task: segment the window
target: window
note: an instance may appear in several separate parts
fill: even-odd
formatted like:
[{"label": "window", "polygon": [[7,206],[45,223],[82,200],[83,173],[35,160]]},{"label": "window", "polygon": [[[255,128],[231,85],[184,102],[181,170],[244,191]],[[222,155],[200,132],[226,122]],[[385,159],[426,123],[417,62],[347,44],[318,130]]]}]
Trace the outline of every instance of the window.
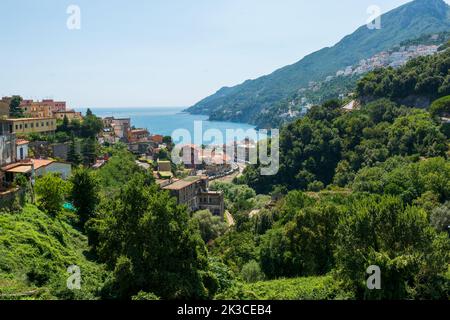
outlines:
[{"label": "window", "polygon": [[36,125],[36,127],[39,127],[39,122],[37,122]]},{"label": "window", "polygon": [[27,128],[28,128],[28,124],[25,124],[24,127]]},{"label": "window", "polygon": [[22,124],[20,124],[19,127],[21,130],[23,128]]},{"label": "window", "polygon": [[15,128],[17,131],[19,128],[19,127],[16,123]]}]

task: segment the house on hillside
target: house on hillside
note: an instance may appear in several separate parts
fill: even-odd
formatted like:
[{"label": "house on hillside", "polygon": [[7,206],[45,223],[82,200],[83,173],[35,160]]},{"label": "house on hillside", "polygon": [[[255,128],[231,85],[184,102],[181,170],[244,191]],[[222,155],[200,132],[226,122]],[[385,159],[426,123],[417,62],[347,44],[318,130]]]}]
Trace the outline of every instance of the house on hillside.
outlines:
[{"label": "house on hillside", "polygon": [[209,210],[212,214],[223,217],[224,215],[224,196],[222,192],[210,191],[208,188],[208,177],[193,176],[181,180],[177,180],[161,188],[170,192],[177,200],[179,205],[180,204],[186,205],[191,211],[204,210]]}]

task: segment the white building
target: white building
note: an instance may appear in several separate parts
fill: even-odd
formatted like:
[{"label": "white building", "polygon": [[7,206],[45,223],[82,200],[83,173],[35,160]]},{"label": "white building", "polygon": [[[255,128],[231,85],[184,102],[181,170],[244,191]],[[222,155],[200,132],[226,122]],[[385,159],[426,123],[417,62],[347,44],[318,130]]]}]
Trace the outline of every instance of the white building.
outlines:
[{"label": "white building", "polygon": [[19,140],[16,140],[16,153],[17,159],[18,161],[23,160],[24,160],[29,157],[28,156],[29,142],[29,141],[21,139],[17,139]]}]

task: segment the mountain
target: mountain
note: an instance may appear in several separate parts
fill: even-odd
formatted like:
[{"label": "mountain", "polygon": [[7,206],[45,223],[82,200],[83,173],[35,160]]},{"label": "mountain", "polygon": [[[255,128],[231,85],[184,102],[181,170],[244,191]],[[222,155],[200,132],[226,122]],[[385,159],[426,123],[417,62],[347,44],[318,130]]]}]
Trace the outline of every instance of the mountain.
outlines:
[{"label": "mountain", "polygon": [[450,7],[442,0],[415,0],[385,14],[381,17],[382,29],[369,29],[365,25],[359,28],[352,34],[345,37],[334,46],[322,49],[305,57],[297,63],[282,68],[268,75],[252,80],[248,80],[241,84],[233,87],[225,87],[186,110],[194,114],[202,114],[209,115],[211,120],[223,120],[256,124],[258,115],[267,109],[294,94],[301,88],[306,86],[312,81],[321,81],[328,76],[333,75],[339,70],[358,63],[362,59],[366,59],[381,51],[389,49],[396,45],[424,34],[437,33],[450,30]]}]

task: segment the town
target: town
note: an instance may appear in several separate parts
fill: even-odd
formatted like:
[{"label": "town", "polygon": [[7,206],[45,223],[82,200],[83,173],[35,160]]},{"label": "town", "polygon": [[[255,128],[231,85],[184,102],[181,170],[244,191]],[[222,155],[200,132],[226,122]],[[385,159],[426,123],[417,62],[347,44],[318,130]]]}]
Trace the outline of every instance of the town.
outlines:
[{"label": "town", "polygon": [[[240,175],[244,169],[256,147],[256,142],[248,138],[226,145],[213,147],[211,152],[206,152],[204,147],[191,144],[182,146],[182,152],[189,157],[180,165],[174,164],[170,159],[170,153],[174,147],[171,137],[166,137],[156,133],[152,135],[147,128],[135,128],[132,124],[131,118],[116,118],[112,117],[98,118],[89,111],[87,116],[67,107],[67,102],[47,99],[41,101],[23,100],[18,97],[3,97],[0,102],[0,206],[8,206],[24,191],[14,184],[18,175],[24,175],[32,183],[38,178],[48,173],[56,173],[66,180],[70,177],[73,166],[80,163],[73,159],[73,152],[84,153],[85,147],[73,139],[58,139],[64,127],[81,127],[84,122],[89,122],[85,117],[96,118],[101,129],[95,136],[95,143],[102,145],[126,144],[128,150],[136,156],[136,163],[151,174],[162,190],[166,190],[177,199],[178,203],[185,205],[192,211],[207,210],[217,216],[224,217],[224,200],[223,193],[219,191],[209,191],[209,181]],[[99,169],[108,162],[109,154],[88,156],[88,160],[84,164],[93,169]],[[14,103],[19,105],[15,110]],[[243,155],[241,160],[237,155]]]}]

